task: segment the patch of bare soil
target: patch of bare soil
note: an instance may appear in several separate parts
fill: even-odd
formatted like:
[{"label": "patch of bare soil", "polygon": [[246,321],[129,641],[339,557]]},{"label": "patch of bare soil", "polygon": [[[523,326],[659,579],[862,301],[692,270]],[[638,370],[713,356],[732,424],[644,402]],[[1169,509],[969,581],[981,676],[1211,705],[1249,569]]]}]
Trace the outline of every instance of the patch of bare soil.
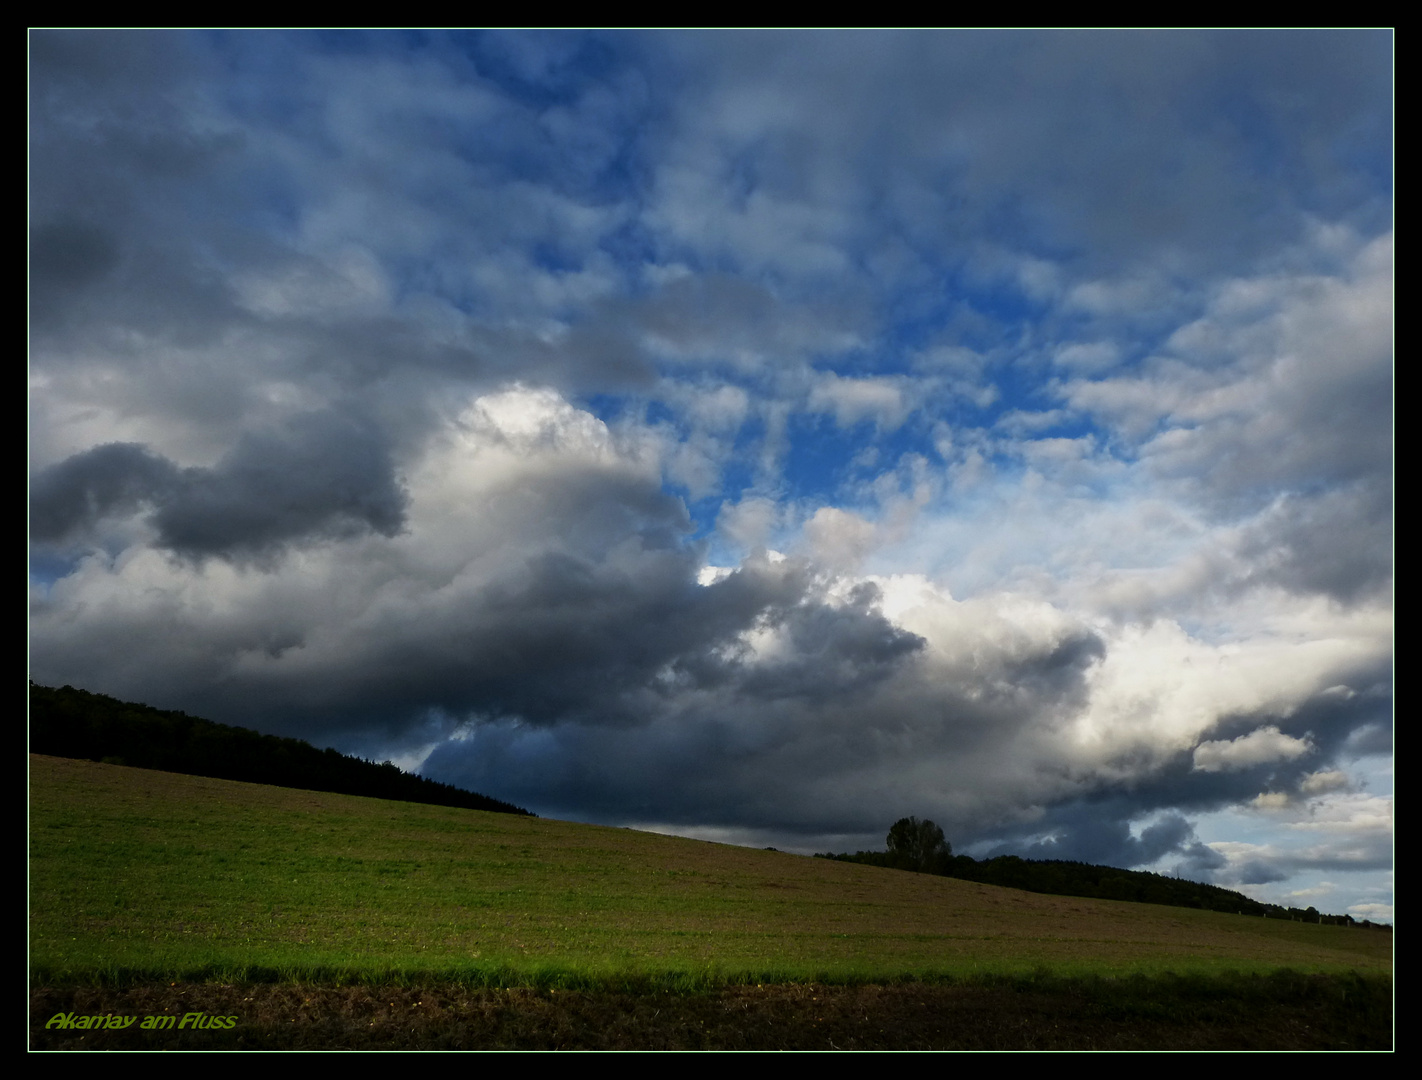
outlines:
[{"label": "patch of bare soil", "polygon": [[[1392,1048],[1391,983],[1378,980],[1295,976],[1291,983],[1261,982],[1254,994],[1236,985],[1220,990],[1185,982],[1150,993],[1128,984],[1040,985],[903,984],[886,986],[769,985],[728,987],[700,993],[474,989],[457,986],[369,987],[169,985],[116,988],[39,988],[31,993],[31,1048],[37,1050],[391,1050],[1199,1050],[1387,1050]],[[54,1019],[108,1016],[137,1017],[127,1028],[59,1026]],[[174,1028],[144,1031],[142,1021],[149,1016],[174,1016]],[[236,1018],[230,1027],[200,1027],[196,1016]]]}]

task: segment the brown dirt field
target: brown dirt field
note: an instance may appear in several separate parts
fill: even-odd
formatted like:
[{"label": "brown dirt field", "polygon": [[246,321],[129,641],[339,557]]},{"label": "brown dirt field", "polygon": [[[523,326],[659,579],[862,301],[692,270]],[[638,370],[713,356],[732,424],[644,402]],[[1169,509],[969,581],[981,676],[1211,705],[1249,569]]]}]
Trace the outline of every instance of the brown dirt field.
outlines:
[{"label": "brown dirt field", "polygon": [[[37,989],[31,995],[31,1048],[37,1050],[277,1050],[336,1049],[529,1050],[1391,1050],[1390,984],[1294,974],[1212,987],[1200,982],[1162,983],[999,985],[740,986],[699,993],[467,989],[456,986],[358,987],[169,985],[122,988]],[[204,1013],[238,1017],[235,1028],[220,1031],[46,1030],[44,1023],[58,1012],[134,1015]]]}]

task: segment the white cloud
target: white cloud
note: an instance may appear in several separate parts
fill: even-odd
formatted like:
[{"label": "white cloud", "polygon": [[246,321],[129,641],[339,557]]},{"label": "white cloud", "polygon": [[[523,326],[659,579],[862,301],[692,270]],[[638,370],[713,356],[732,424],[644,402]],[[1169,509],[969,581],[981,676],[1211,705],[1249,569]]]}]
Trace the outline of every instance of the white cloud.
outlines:
[{"label": "white cloud", "polygon": [[1310,752],[1314,746],[1306,739],[1295,738],[1281,733],[1277,727],[1269,725],[1232,740],[1203,742],[1194,749],[1194,769],[1206,772],[1244,769],[1260,764],[1293,760]]},{"label": "white cloud", "polygon": [[1013,410],[1002,415],[994,422],[994,428],[1014,437],[1030,435],[1059,426],[1070,419],[1071,414],[1063,410],[1055,409],[1044,411]]},{"label": "white cloud", "polygon": [[1252,802],[1251,806],[1258,810],[1265,811],[1278,811],[1287,809],[1291,806],[1292,801],[1288,794],[1283,792],[1268,792],[1259,794]]},{"label": "white cloud", "polygon": [[874,524],[855,514],[831,507],[825,507],[818,510],[803,526],[808,554],[815,562],[839,571],[853,571],[859,567],[877,545],[877,531]]},{"label": "white cloud", "polygon": [[1315,796],[1348,789],[1351,783],[1346,773],[1340,770],[1321,770],[1304,777],[1300,785],[1300,793],[1307,797]]},{"label": "white cloud", "polygon": [[886,378],[849,378],[826,372],[817,378],[806,405],[810,411],[833,414],[840,427],[850,427],[865,420],[872,420],[881,430],[892,430],[900,426],[912,408],[905,397],[905,383],[901,380]]},{"label": "white cloud", "polygon": [[1392,922],[1394,918],[1394,906],[1390,903],[1364,902],[1349,905],[1348,912],[1360,921]]},{"label": "white cloud", "polygon": [[1102,342],[1076,343],[1062,347],[1053,357],[1054,363],[1071,371],[1091,375],[1097,374],[1109,369],[1117,363],[1119,358],[1119,349],[1113,342],[1103,341]]},{"label": "white cloud", "polygon": [[747,551],[767,546],[784,523],[784,509],[774,500],[758,496],[749,496],[736,503],[723,503],[717,518],[717,530],[740,548]]}]

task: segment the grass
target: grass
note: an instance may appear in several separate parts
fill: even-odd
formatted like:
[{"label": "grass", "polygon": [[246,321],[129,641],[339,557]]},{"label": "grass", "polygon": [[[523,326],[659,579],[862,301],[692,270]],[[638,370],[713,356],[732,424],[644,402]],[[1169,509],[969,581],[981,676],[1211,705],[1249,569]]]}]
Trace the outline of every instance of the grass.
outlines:
[{"label": "grass", "polygon": [[1391,975],[1391,934],[1173,908],[1031,894],[966,882],[603,827],[300,791],[36,756],[31,758],[30,962],[35,985],[127,985],[145,982],[302,982],[324,986],[421,984],[631,992],[793,983],[853,985],[1027,977],[1214,976],[1276,972]]},{"label": "grass", "polygon": [[[979,884],[609,828],[299,791],[32,755],[30,802],[30,1044],[33,1049],[1386,1049],[1392,1046],[1391,934],[1135,904],[1038,895]],[[188,1016],[199,1012],[238,1019],[222,1030],[61,1029],[54,1016]]]}]

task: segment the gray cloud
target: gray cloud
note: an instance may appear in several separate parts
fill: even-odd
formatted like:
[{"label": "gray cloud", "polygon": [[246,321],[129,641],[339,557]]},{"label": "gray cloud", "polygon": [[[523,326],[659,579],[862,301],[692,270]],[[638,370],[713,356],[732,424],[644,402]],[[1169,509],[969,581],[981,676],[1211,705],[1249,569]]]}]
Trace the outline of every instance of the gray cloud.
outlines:
[{"label": "gray cloud", "polygon": [[1049,818],[1050,836],[1027,845],[1015,844],[998,845],[988,855],[1014,854],[1028,858],[1069,860],[1124,867],[1133,867],[1151,864],[1172,853],[1182,853],[1191,865],[1199,869],[1213,860],[1202,852],[1192,824],[1178,813],[1168,813],[1133,837],[1130,827],[1131,817],[1139,814],[1140,808],[1119,800],[1085,802],[1054,809]]},{"label": "gray cloud", "polygon": [[213,469],[181,468],[143,447],[131,444],[110,444],[76,455],[42,472],[33,482],[31,496],[32,535],[36,540],[58,542],[94,527],[103,517],[131,515],[147,507],[158,545],[185,557],[269,555],[291,541],[347,538],[368,530],[391,536],[402,526],[405,497],[394,475],[392,458],[380,435],[368,425],[334,412],[295,416],[285,432],[246,435]]},{"label": "gray cloud", "polygon": [[160,506],[154,516],[160,544],[189,557],[242,552],[263,553],[290,541],[312,537],[341,538],[371,530],[389,537],[402,527],[405,498],[393,473],[393,461],[379,433],[366,424],[338,414],[322,413],[295,417],[286,432],[245,436],[236,448],[213,469],[192,474],[180,497]]},{"label": "gray cloud", "polygon": [[1240,884],[1247,885],[1267,884],[1285,880],[1289,877],[1288,873],[1267,862],[1259,860],[1253,860],[1242,865],[1230,876]]},{"label": "gray cloud", "polygon": [[1252,579],[1268,582],[1299,593],[1328,595],[1345,603],[1358,601],[1390,588],[1393,574],[1392,539],[1393,506],[1391,492],[1376,481],[1364,481],[1312,495],[1303,494],[1286,496],[1242,533],[1238,549]]},{"label": "gray cloud", "polygon": [[80,221],[61,221],[49,223],[33,230],[30,242],[30,292],[32,319],[43,326],[58,321],[68,299],[102,279],[117,266],[119,259],[118,246],[113,236],[103,228]]},{"label": "gray cloud", "polygon": [[1196,842],[1188,846],[1184,851],[1184,857],[1172,867],[1171,873],[1175,876],[1197,881],[1210,882],[1215,881],[1215,874],[1227,864],[1227,859],[1216,851],[1202,843]]},{"label": "gray cloud", "polygon": [[[177,633],[190,647],[173,647],[170,669],[136,677],[144,696],[170,678],[205,699],[205,684],[228,666],[224,651],[253,649],[277,662],[219,680],[248,686],[234,701],[225,690],[208,699],[222,716],[281,708],[288,721],[307,730],[371,722],[390,732],[419,725],[430,709],[456,716],[515,716],[528,723],[638,724],[664,712],[671,701],[729,686],[753,699],[852,700],[886,680],[921,647],[920,639],[883,619],[870,583],[831,603],[816,572],[802,560],[752,561],[709,587],[696,584],[699,550],[685,542],[688,514],[630,457],[614,454],[606,429],[545,394],[515,390],[473,414],[464,443],[434,444],[415,469],[423,503],[408,509],[385,448],[371,429],[330,414],[308,417],[280,436],[247,437],[212,469],[181,469],[138,447],[101,448],[62,463],[37,477],[34,497],[46,537],[61,538],[103,516],[148,509],[156,546],[187,556],[261,557],[274,583],[287,577],[282,548],[316,539],[352,542],[364,537],[390,545],[383,556],[369,550],[347,565],[333,548],[274,592],[252,578],[225,626],[138,605],[122,613],[123,626],[98,620],[91,632],[112,638],[113,675],[129,680],[127,654],[171,648]],[[38,668],[70,682],[60,651],[41,645]],[[205,639],[215,651],[186,671],[191,646]],[[746,635],[775,638],[774,656],[758,656]],[[192,572],[174,565],[163,572],[176,581]],[[458,488],[434,497],[435,485],[450,482]]]},{"label": "gray cloud", "polygon": [[991,31],[671,35],[666,41],[697,90],[669,154],[673,167],[706,169],[715,163],[742,181],[726,190],[664,180],[668,204],[688,242],[736,244],[741,255],[757,255],[752,229],[761,223],[755,193],[768,223],[782,243],[778,258],[809,258],[815,242],[870,243],[862,234],[845,235],[847,214],[800,212],[801,228],[788,232],[768,221],[769,210],[829,206],[873,222],[880,240],[933,237],[937,247],[979,236],[991,219],[998,233],[1072,250],[1077,265],[1089,274],[1144,254],[1220,266],[1282,241],[1296,228],[1299,211],[1327,213],[1356,202],[1362,172],[1388,173],[1387,160],[1362,163],[1348,153],[1363,131],[1384,133],[1389,125],[1389,34],[1081,33]]},{"label": "gray cloud", "polygon": [[[722,588],[742,606],[752,594],[762,598],[730,628],[741,634],[701,638],[693,663],[685,654],[655,684],[661,692],[644,697],[639,724],[611,730],[589,718],[536,728],[512,718],[479,720],[432,752],[423,769],[452,782],[499,784],[553,813],[689,824],[709,819],[752,827],[769,820],[804,835],[873,833],[885,821],[916,807],[950,828],[983,827],[1025,791],[1055,787],[1054,779],[1032,776],[1040,766],[1037,727],[1081,690],[1083,676],[1102,644],[1080,632],[1023,643],[1011,653],[980,647],[975,665],[944,671],[923,640],[895,628],[872,611],[872,592],[828,605],[812,588],[787,606],[782,590],[802,579],[798,570],[762,563],[711,585],[691,612],[699,626],[716,626],[697,610],[723,605]],[[1015,761],[1002,752],[1016,740],[1029,760]],[[773,584],[778,598],[767,605],[762,590]]]},{"label": "gray cloud", "polygon": [[173,463],[136,444],[111,443],[78,454],[40,473],[31,484],[30,524],[31,537],[38,542],[59,542],[92,529],[101,519],[113,515],[129,515],[171,497],[181,484],[181,471]]},{"label": "gray cloud", "polygon": [[[930,650],[925,637],[884,617],[882,590],[872,582],[841,584],[800,559],[752,559],[710,585],[696,585],[699,552],[685,543],[686,511],[629,457],[613,455],[606,431],[543,394],[513,392],[470,413],[464,441],[436,446],[413,468],[405,534],[366,533],[355,559],[334,548],[231,580],[223,617],[171,606],[160,588],[141,600],[95,610],[78,629],[64,618],[72,588],[121,588],[115,575],[156,573],[175,584],[194,573],[181,565],[86,566],[73,581],[61,582],[35,613],[33,652],[37,679],[73,683],[77,657],[96,686],[162,704],[174,698],[226,721],[251,722],[279,710],[286,730],[318,738],[383,739],[386,751],[424,736],[432,713],[469,726],[430,757],[425,771],[551,807],[629,816],[657,807],[661,820],[697,821],[711,814],[751,825],[771,819],[804,830],[873,828],[905,803],[945,807],[944,822],[980,821],[1040,784],[1036,726],[1084,701],[1086,673],[1102,655],[1103,643],[1083,627],[1026,624],[992,630],[963,654]],[[245,448],[202,476],[207,501],[236,509],[202,518],[226,526],[187,544],[255,544],[302,528],[329,528],[328,520],[245,517],[261,453]],[[1020,770],[1001,748],[1018,739],[1029,756]],[[981,790],[984,776],[1000,775],[1006,785],[999,795]],[[205,505],[186,490],[168,505]]]}]

